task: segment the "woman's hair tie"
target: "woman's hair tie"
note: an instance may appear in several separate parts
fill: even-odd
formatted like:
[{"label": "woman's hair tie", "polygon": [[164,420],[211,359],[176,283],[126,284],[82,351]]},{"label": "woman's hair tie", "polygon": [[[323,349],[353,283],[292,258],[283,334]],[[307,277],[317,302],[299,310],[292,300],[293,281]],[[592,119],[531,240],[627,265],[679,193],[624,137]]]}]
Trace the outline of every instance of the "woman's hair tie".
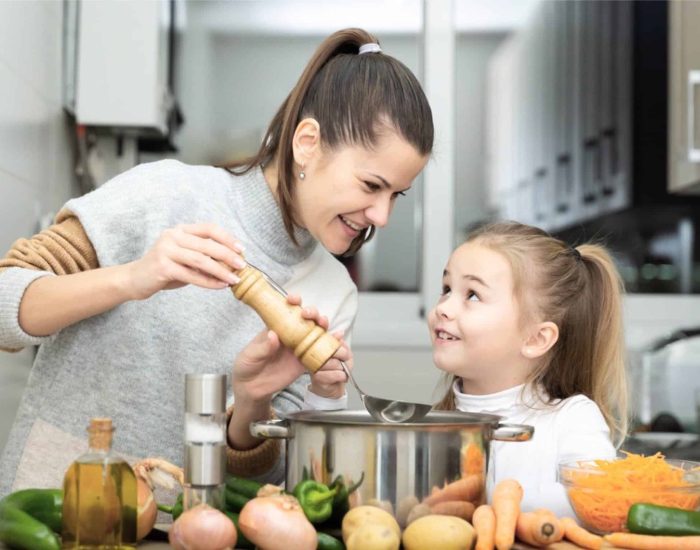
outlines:
[{"label": "woman's hair tie", "polygon": [[359,55],[370,53],[381,53],[382,51],[380,46],[376,43],[367,43],[360,46],[359,51]]}]

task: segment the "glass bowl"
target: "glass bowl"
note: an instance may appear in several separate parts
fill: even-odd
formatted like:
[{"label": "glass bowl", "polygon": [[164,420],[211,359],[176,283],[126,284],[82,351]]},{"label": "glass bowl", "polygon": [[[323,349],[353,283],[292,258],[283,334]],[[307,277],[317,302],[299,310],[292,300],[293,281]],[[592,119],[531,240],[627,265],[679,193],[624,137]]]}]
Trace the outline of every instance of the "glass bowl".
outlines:
[{"label": "glass bowl", "polygon": [[677,474],[678,481],[671,485],[668,479],[661,480],[655,479],[654,472],[644,468],[637,468],[619,471],[614,475],[600,469],[595,461],[580,461],[561,463],[558,469],[558,481],[565,487],[569,501],[578,519],[585,528],[595,533],[604,534],[625,530],[628,509],[635,503],[649,503],[691,510],[700,510],[700,462],[665,459],[660,458]]}]

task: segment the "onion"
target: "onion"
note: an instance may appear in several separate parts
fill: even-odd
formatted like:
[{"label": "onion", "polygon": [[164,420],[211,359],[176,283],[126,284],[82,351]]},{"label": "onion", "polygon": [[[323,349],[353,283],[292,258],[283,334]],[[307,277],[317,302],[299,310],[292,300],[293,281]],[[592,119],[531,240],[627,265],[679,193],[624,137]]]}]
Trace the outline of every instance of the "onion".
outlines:
[{"label": "onion", "polygon": [[142,540],[153,528],[155,524],[157,515],[157,508],[153,493],[147,482],[143,479],[139,477],[137,481],[137,540]]},{"label": "onion", "polygon": [[252,542],[263,550],[316,550],[318,542],[316,530],[306,517],[297,500],[292,495],[281,495],[257,497],[245,504],[239,515],[239,527],[242,533]]},{"label": "onion", "polygon": [[233,522],[221,512],[205,504],[201,504],[180,515],[178,519],[174,522],[169,532],[169,543],[177,550],[222,550],[234,547],[237,540],[237,533]]}]

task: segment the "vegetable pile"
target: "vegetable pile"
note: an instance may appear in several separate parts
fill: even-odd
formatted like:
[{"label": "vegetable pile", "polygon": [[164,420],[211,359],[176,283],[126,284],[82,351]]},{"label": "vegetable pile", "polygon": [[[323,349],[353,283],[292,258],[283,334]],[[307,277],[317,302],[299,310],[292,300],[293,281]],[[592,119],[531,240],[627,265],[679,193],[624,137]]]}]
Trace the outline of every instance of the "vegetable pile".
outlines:
[{"label": "vegetable pile", "polygon": [[694,485],[685,479],[686,471],[667,463],[661,453],[649,456],[629,454],[623,459],[594,461],[589,469],[567,471],[565,482],[572,506],[581,521],[591,528],[603,533],[621,531],[625,526],[628,511],[633,504],[642,502],[689,510],[695,510],[700,502],[700,494],[687,490]]}]

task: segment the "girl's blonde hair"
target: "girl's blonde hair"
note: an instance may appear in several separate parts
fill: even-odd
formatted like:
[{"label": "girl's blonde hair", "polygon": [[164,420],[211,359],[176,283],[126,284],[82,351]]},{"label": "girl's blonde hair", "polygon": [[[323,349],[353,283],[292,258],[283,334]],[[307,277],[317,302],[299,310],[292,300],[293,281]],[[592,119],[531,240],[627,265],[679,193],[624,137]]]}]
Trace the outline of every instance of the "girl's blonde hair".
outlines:
[{"label": "girl's blonde hair", "polygon": [[[542,387],[551,402],[578,394],[586,395],[599,406],[611,430],[613,441],[618,445],[624,438],[628,427],[627,392],[622,314],[623,283],[611,257],[605,247],[597,244],[583,244],[575,248],[537,228],[513,222],[502,222],[483,226],[470,234],[466,242],[474,242],[500,253],[507,259],[513,271],[515,296],[526,315],[522,322],[552,321],[559,327],[559,338],[527,380],[534,387]],[[441,409],[455,409],[451,382],[447,392],[436,408]]]}]

